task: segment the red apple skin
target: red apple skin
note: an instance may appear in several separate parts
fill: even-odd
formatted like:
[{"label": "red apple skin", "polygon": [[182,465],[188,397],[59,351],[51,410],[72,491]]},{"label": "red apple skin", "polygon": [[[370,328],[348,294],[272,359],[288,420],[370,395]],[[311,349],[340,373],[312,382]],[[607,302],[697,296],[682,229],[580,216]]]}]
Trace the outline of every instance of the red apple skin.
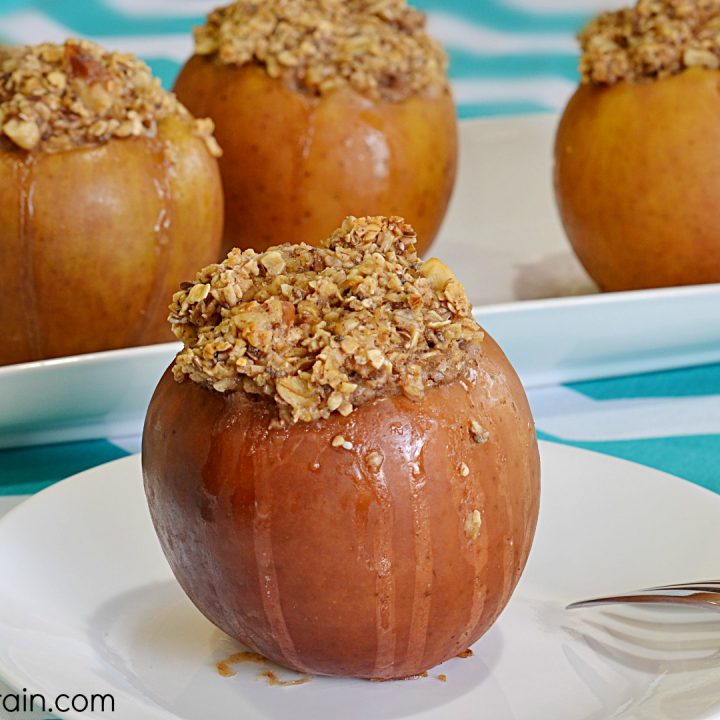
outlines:
[{"label": "red apple skin", "polygon": [[331,234],[347,215],[399,215],[411,221],[418,234],[418,252],[422,255],[436,236],[445,214],[454,185],[457,162],[457,124],[455,106],[448,87],[434,87],[401,102],[373,100],[345,87],[318,98],[288,88],[282,80],[271,78],[264,69],[253,65],[237,67],[218,64],[203,56],[193,56],[179,73],[174,89],[179,99],[198,117],[211,117],[215,123],[215,134],[224,152],[220,164],[226,201],[224,254],[235,246],[260,251],[284,242],[304,242],[314,245]]},{"label": "red apple skin", "polygon": [[20,151],[6,141],[0,144],[0,284],[9,299],[1,304],[0,317],[4,332],[0,350],[0,365],[174,340],[166,321],[171,295],[182,281],[194,278],[197,268],[216,261],[221,249],[223,203],[221,182],[217,162],[201,139],[194,134],[189,122],[170,117],[159,123],[157,136],[110,140],[104,144],[56,153]]},{"label": "red apple skin", "polygon": [[[534,534],[539,504],[539,460],[533,422],[522,386],[507,359],[487,336],[482,354],[471,359],[462,378],[428,390],[421,404],[400,396],[369,402],[345,418],[336,414],[324,421],[271,430],[271,401],[238,393],[223,395],[188,381],[178,385],[169,370],[159,383],[148,412],[143,439],[143,469],[146,492],[154,525],[177,580],[202,613],[225,632],[276,663],[302,672],[369,678],[396,678],[416,675],[465,650],[491,626],[509,599],[525,565]],[[466,532],[466,520],[477,508],[483,519],[476,539]],[[478,443],[468,430],[473,417],[490,433],[486,442]],[[385,461],[377,472],[366,463],[369,452],[382,452]],[[331,447],[337,434],[354,443],[352,450]],[[460,470],[463,461],[471,471],[465,478]]]},{"label": "red apple skin", "polygon": [[580,261],[602,290],[614,291],[720,282],[720,221],[717,210],[720,191],[720,155],[716,150],[720,141],[720,71],[694,68],[673,76],[640,83],[621,82],[610,87],[582,85],[570,101],[562,116],[555,142],[555,193],[564,228]]}]

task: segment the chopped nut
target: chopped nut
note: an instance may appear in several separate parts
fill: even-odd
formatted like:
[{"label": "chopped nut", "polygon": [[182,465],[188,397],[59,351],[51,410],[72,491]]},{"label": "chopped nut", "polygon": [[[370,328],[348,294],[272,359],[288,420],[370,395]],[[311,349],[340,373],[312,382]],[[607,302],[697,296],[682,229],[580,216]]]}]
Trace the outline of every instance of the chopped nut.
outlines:
[{"label": "chopped nut", "polygon": [[423,399],[426,388],[454,380],[466,369],[469,357],[480,351],[483,335],[466,305],[449,303],[443,292],[434,289],[420,270],[421,264],[416,255],[414,231],[401,218],[350,218],[319,247],[283,244],[262,254],[234,249],[223,263],[207,267],[173,296],[169,321],[185,348],[177,356],[173,371],[178,381],[187,378],[222,392],[243,392],[266,396],[275,401],[282,423],[318,420],[336,412],[344,417],[369,400],[401,393],[414,400]]},{"label": "chopped nut", "polygon": [[470,473],[470,472],[469,468],[467,464],[463,462],[461,462],[459,466],[459,471],[461,476],[464,477],[468,477]]},{"label": "chopped nut", "polygon": [[31,150],[36,147],[40,140],[40,131],[36,123],[31,121],[20,120],[13,118],[3,124],[2,130],[6,136],[22,149]]},{"label": "chopped nut", "polygon": [[709,50],[690,48],[683,53],[683,61],[686,67],[703,67],[711,69],[718,69],[720,66],[720,59],[716,54]]},{"label": "chopped nut", "polygon": [[467,515],[464,526],[464,531],[467,538],[474,541],[478,536],[482,525],[482,517],[479,510],[476,509]]},{"label": "chopped nut", "polygon": [[348,85],[361,93],[391,101],[403,100],[433,85],[442,87],[446,85],[447,59],[440,46],[425,33],[425,16],[407,5],[406,0],[242,0],[210,12],[205,25],[194,29],[196,54],[214,56],[216,62],[235,65],[254,63],[264,65],[270,77],[282,77],[292,88],[319,96]]},{"label": "chopped nut", "polygon": [[445,263],[436,258],[430,258],[423,263],[420,268],[420,273],[429,280],[434,290],[439,291],[443,291],[447,285],[452,280],[456,280],[456,276]]},{"label": "chopped nut", "polygon": [[377,472],[381,468],[384,461],[384,455],[379,451],[374,450],[368,453],[365,457],[365,461],[367,465],[373,472]]},{"label": "chopped nut", "polygon": [[470,432],[475,442],[479,444],[484,444],[490,439],[490,432],[483,428],[477,419],[472,418],[470,421]]},{"label": "chopped nut", "polygon": [[353,443],[347,440],[341,435],[336,435],[331,442],[332,447],[345,449],[346,450],[352,450],[354,446]]},{"label": "chopped nut", "polygon": [[374,348],[367,351],[367,355],[370,362],[372,366],[376,369],[380,369],[385,364],[385,359],[381,351]]},{"label": "chopped nut", "polygon": [[0,133],[22,149],[55,152],[106,142],[113,138],[157,136],[157,123],[173,115],[190,125],[194,133],[206,142],[212,154],[219,154],[212,132],[212,120],[195,120],[173,95],[162,88],[158,79],[153,78],[147,65],[128,54],[112,53],[89,41],[69,39],[62,46],[49,43],[13,48],[0,46]]},{"label": "chopped nut", "polygon": [[270,275],[278,275],[283,272],[285,266],[285,262],[280,252],[274,251],[270,251],[261,257],[260,262],[266,269]]}]

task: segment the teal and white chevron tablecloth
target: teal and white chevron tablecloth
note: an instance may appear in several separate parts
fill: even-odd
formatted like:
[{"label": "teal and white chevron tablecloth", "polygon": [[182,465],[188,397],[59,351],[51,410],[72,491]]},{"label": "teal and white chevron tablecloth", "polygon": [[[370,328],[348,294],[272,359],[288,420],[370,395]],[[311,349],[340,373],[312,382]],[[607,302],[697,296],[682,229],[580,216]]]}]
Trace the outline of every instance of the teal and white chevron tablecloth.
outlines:
[{"label": "teal and white chevron tablecloth", "polygon": [[[530,394],[540,438],[586,448],[642,463],[720,492],[720,365],[533,390]],[[451,56],[451,74],[461,117],[474,117],[560,110],[576,85],[577,54],[574,34],[592,13],[619,3],[599,0],[416,0],[415,4],[429,13],[431,32],[445,44]],[[169,87],[181,63],[191,52],[190,30],[215,3],[209,0],[0,0],[0,42],[33,43],[45,40],[59,41],[68,36],[87,36],[109,47],[131,51],[144,58]],[[139,450],[138,437],[0,451],[0,513],[56,480],[85,469]]]}]

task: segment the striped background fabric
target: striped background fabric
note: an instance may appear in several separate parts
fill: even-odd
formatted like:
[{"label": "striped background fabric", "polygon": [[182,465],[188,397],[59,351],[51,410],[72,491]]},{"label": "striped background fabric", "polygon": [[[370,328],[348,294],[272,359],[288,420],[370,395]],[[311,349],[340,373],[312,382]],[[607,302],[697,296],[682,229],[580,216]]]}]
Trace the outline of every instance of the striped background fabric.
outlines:
[{"label": "striped background fabric", "polygon": [[[530,395],[540,437],[632,460],[671,473],[720,493],[720,365],[712,366],[534,390]],[[619,6],[616,0],[418,0],[414,3],[429,14],[431,32],[447,46],[451,59],[451,74],[460,115],[465,118],[560,110],[577,84],[577,46],[574,35],[594,12]],[[190,31],[217,2],[213,0],[0,0],[0,42],[17,44],[62,40],[68,36],[86,36],[108,47],[134,52],[145,59],[169,88],[180,65],[192,50]],[[139,450],[139,439],[135,437],[0,451],[0,514],[27,496],[68,475]],[[20,714],[4,715],[0,709],[0,720],[31,718]]]}]

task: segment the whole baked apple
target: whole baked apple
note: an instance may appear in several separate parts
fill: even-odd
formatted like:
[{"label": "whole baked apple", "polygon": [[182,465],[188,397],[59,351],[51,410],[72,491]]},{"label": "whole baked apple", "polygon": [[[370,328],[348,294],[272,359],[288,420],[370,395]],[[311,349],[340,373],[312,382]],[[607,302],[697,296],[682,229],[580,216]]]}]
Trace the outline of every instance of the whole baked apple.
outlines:
[{"label": "whole baked apple", "polygon": [[147,66],[130,56],[106,52],[88,41],[68,41],[62,45],[45,44],[2,51],[0,59],[0,282],[6,293],[1,312],[4,337],[0,350],[0,365],[174,339],[167,329],[167,299],[180,282],[193,276],[198,266],[218,258],[222,231],[222,192],[211,122],[198,122],[152,77]]},{"label": "whole baked apple", "polygon": [[412,677],[468,648],[490,627],[510,598],[528,557],[538,514],[539,462],[533,422],[523,388],[503,352],[474,322],[462,287],[446,267],[434,259],[423,264],[415,254],[415,232],[399,218],[350,218],[320,248],[286,244],[261,253],[235,250],[221,265],[205,269],[191,286],[175,295],[169,320],[185,346],[159,384],[149,407],[143,438],[143,470],[150,511],[162,546],[178,581],[202,613],[225,632],[273,661],[302,672],[370,678]]},{"label": "whole baked apple", "polygon": [[581,67],[583,82],[565,109],[557,133],[555,148],[555,189],[560,213],[568,236],[582,264],[603,290],[624,290],[703,283],[720,282],[720,223],[716,203],[720,190],[720,156],[715,149],[720,141],[719,48],[717,29],[720,25],[720,2],[690,3],[678,0],[640,1],[635,8],[601,15],[580,34],[584,52]]},{"label": "whole baked apple", "polygon": [[197,28],[195,53],[178,76],[174,91],[194,114],[214,119],[217,138],[224,151],[220,164],[226,200],[225,251],[235,246],[260,250],[278,242],[305,242],[314,244],[328,235],[349,212],[398,214],[413,218],[421,251],[428,247],[439,230],[454,185],[457,157],[457,122],[442,50],[424,32],[424,17],[401,0],[380,3],[364,0],[241,1],[210,13],[206,26]]}]

